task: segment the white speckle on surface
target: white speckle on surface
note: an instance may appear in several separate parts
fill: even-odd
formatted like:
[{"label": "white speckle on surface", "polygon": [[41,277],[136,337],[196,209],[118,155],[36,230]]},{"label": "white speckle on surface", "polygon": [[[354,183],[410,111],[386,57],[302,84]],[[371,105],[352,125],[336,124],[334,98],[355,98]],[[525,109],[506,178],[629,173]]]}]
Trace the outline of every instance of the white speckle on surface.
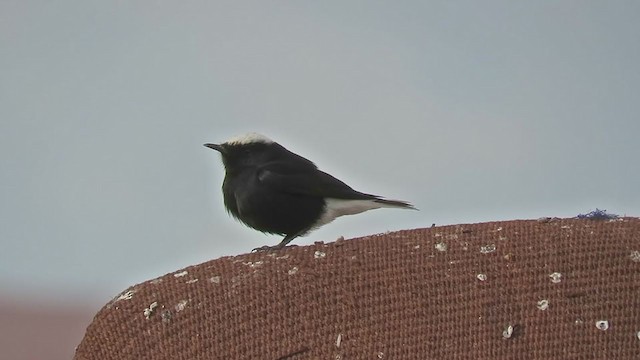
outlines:
[{"label": "white speckle on surface", "polygon": [[498,228],[493,231],[495,232],[499,232],[503,230],[503,228],[502,227],[498,227]]},{"label": "white speckle on surface", "polygon": [[198,280],[196,277],[195,279],[191,279],[187,281],[186,280],[186,284],[192,284],[198,282]]},{"label": "white speckle on surface", "polygon": [[152,284],[158,284],[163,282],[163,279],[161,278],[157,278],[152,280],[149,282]]},{"label": "white speckle on surface", "polygon": [[482,273],[478,273],[480,274],[476,274],[478,275],[476,276],[479,281],[486,281],[487,279],[487,275]]},{"label": "white speckle on surface", "polygon": [[542,299],[537,302],[537,306],[539,310],[544,310],[548,309],[549,305],[549,301],[546,299]]},{"label": "white speckle on surface", "polygon": [[131,289],[133,290],[128,290],[121,294],[116,298],[116,301],[125,300],[130,300],[135,292],[135,290]]},{"label": "white speckle on surface", "polygon": [[447,244],[443,242],[440,242],[436,244],[435,243],[435,247],[438,251],[443,252],[447,250]]},{"label": "white speckle on surface", "polygon": [[578,325],[580,325],[584,323],[584,321],[580,318],[579,318],[575,320],[575,324]]},{"label": "white speckle on surface", "polygon": [[486,254],[494,252],[496,249],[496,245],[494,244],[488,244],[480,247],[480,251],[482,254]]},{"label": "white speckle on surface", "polygon": [[157,301],[155,301],[148,306],[150,307],[145,308],[143,312],[144,315],[147,320],[148,320],[153,313],[155,309],[158,305]]},{"label": "white speckle on surface", "polygon": [[209,281],[212,283],[216,284],[220,284],[221,282],[221,276],[215,275],[217,276],[213,276],[209,278]]},{"label": "white speckle on surface", "polygon": [[184,270],[185,271],[178,272],[173,274],[173,276],[177,278],[185,276],[188,274],[188,271]]},{"label": "white speckle on surface", "polygon": [[637,251],[631,251],[630,257],[633,262],[640,262],[640,251],[635,250]]},{"label": "white speckle on surface", "polygon": [[595,326],[600,330],[606,331],[609,327],[609,322],[606,320],[598,320],[600,321],[596,321]]},{"label": "white speckle on surface", "polygon": [[314,256],[315,259],[325,258],[326,257],[326,253],[318,250],[319,251],[315,251]]},{"label": "white speckle on surface", "polygon": [[170,310],[163,310],[160,315],[163,323],[169,323],[171,320],[172,315]]},{"label": "white speckle on surface", "polygon": [[258,267],[262,265],[265,262],[261,261],[257,261],[255,262],[243,262],[243,264],[248,266],[252,268]]},{"label": "white speckle on surface", "polygon": [[514,329],[514,326],[510,324],[503,330],[503,331],[502,335],[504,339],[508,339],[512,337]]},{"label": "white speckle on surface", "polygon": [[382,352],[378,352],[377,357],[379,359],[383,359],[384,357],[384,353]]},{"label": "white speckle on surface", "polygon": [[188,300],[182,300],[176,304],[174,308],[175,308],[176,312],[180,312],[180,311],[184,310],[188,302]]},{"label": "white speckle on surface", "polygon": [[342,338],[342,334],[340,334],[342,333],[338,334],[336,341],[336,347],[340,348]]},{"label": "white speckle on surface", "polygon": [[640,339],[640,332],[639,330],[636,334],[636,336],[638,339],[639,341]]},{"label": "white speckle on surface", "polygon": [[288,274],[291,275],[293,275],[297,273],[299,269],[299,268],[294,266],[294,267],[288,270]]},{"label": "white speckle on surface", "polygon": [[420,247],[419,243],[417,246],[416,244],[413,248],[417,250],[417,249],[421,248]]},{"label": "white speckle on surface", "polygon": [[562,274],[558,272],[554,272],[549,275],[550,278],[552,283],[559,283],[561,282]]}]

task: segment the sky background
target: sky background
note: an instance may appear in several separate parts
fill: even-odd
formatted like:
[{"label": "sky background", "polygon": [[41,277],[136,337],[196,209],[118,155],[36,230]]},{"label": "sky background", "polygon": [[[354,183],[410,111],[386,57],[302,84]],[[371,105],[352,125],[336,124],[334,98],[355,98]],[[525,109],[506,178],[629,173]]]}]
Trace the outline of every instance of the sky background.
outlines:
[{"label": "sky background", "polygon": [[622,215],[640,216],[640,2],[632,1],[277,1],[58,1],[2,0],[0,8],[0,296],[64,303],[86,301],[98,308],[126,287],[197,263],[279,242],[280,238],[250,230],[226,215],[220,190],[224,174],[219,154],[201,145],[252,131],[263,133],[361,191],[413,202],[420,212],[383,209],[340,219],[294,242],[299,245],[409,228],[550,216],[569,217],[598,208]]}]

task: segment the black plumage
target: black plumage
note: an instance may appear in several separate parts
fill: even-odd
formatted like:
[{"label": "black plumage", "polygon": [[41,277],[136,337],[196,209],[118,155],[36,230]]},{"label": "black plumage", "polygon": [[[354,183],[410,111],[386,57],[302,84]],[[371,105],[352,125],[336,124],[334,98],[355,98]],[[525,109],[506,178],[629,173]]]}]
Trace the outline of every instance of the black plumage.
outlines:
[{"label": "black plumage", "polygon": [[255,250],[280,249],[295,238],[329,222],[341,215],[353,214],[380,207],[393,207],[415,209],[411,204],[403,201],[384,199],[378,196],[359,192],[332,176],[318,169],[314,163],[288,150],[282,146],[259,134],[251,133],[220,144],[204,144],[208,147],[220,152],[226,172],[222,188],[225,206],[230,214],[248,226],[261,232],[284,235],[283,240],[277,245],[272,247],[266,246]]}]

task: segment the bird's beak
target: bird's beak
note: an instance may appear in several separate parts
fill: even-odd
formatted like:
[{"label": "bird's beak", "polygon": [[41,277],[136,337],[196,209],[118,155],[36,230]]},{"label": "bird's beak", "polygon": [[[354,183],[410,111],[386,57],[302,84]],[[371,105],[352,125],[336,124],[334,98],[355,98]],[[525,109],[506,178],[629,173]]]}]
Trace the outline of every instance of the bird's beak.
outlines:
[{"label": "bird's beak", "polygon": [[204,144],[204,146],[218,151],[221,153],[224,153],[224,149],[222,145],[218,144]]}]

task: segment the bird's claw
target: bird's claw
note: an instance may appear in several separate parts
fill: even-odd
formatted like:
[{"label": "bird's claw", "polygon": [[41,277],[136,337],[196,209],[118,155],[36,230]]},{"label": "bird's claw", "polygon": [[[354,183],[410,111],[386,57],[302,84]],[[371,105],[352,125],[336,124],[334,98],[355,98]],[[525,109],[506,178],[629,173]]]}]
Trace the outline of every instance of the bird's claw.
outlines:
[{"label": "bird's claw", "polygon": [[[251,253],[256,252],[271,251],[275,251],[280,250],[286,247],[286,244],[281,243],[274,246],[270,246],[266,245],[261,247],[254,248]],[[289,245],[292,246],[296,246],[294,245]]]},{"label": "bird's claw", "polygon": [[276,246],[272,246],[264,245],[266,246],[258,247],[253,249],[252,252],[259,252],[275,250],[279,250],[281,247]]}]

